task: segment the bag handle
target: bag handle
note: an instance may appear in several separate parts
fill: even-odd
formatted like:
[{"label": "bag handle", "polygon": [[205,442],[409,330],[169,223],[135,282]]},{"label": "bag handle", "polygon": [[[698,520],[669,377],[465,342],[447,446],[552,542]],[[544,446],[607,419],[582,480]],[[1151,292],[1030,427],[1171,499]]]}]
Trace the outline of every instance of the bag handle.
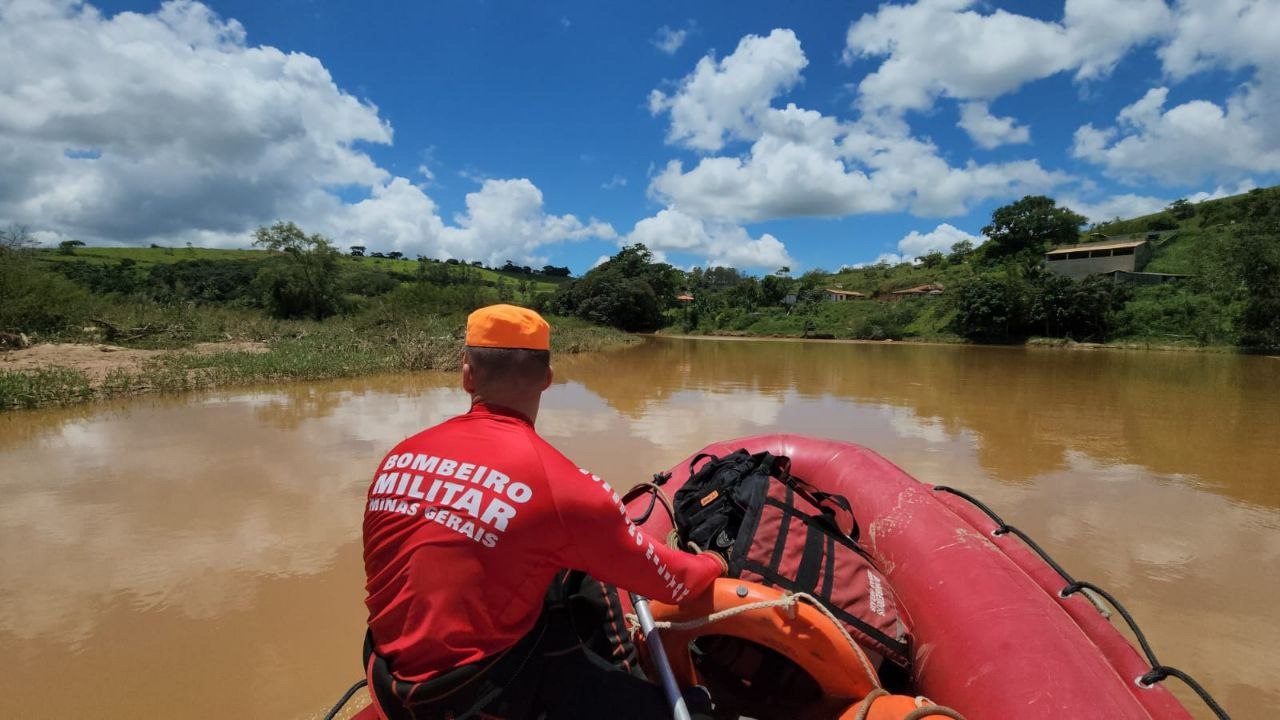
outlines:
[{"label": "bag handle", "polygon": [[860,535],[860,530],[848,499],[840,495],[819,490],[805,480],[789,474],[779,479],[820,509],[832,524],[834,528],[856,542]]}]

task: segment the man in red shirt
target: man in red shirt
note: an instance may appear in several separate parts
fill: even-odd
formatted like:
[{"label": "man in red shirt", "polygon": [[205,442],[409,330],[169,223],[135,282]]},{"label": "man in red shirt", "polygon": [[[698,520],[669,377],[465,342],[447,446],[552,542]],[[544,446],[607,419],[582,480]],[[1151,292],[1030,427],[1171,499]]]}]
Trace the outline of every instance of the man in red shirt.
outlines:
[{"label": "man in red shirt", "polygon": [[702,593],[725,569],[723,559],[712,553],[686,554],[648,536],[629,521],[618,495],[609,486],[559,453],[533,430],[542,393],[551,383],[548,324],[533,311],[506,304],[479,309],[469,317],[461,384],[473,401],[470,411],[404,440],[382,459],[370,485],[363,528],[369,632],[365,657],[379,706],[387,717],[442,718],[483,717],[660,717],[666,714],[660,690],[587,655],[563,612],[544,610],[544,597],[559,569],[579,569],[602,581],[666,602],[679,602]]}]

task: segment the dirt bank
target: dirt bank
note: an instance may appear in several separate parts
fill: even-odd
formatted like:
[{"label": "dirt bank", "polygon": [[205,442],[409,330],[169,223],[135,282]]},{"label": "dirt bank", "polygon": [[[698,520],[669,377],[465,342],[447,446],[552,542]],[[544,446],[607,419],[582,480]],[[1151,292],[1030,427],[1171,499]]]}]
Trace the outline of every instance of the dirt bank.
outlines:
[{"label": "dirt bank", "polygon": [[[83,372],[93,380],[100,381],[112,371],[117,369],[138,370],[144,361],[174,351],[138,349],[102,344],[50,343],[0,353],[0,371],[23,371],[54,367],[67,368]],[[201,355],[225,352],[239,352],[260,353],[268,351],[265,343],[248,341],[199,343],[182,351]]]}]

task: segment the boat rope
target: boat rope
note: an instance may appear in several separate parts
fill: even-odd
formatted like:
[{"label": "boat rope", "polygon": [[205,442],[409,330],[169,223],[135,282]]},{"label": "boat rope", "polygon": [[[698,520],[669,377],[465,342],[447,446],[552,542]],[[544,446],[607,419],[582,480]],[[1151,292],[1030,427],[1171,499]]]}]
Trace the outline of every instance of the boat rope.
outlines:
[{"label": "boat rope", "polygon": [[675,511],[670,499],[660,486],[670,478],[670,473],[655,473],[653,482],[642,482],[632,487],[622,498],[622,503],[626,505],[639,496],[646,493],[650,493],[651,497],[645,510],[638,516],[629,518],[635,525],[642,525],[649,519],[657,503],[661,503],[674,525],[675,521]]},{"label": "boat rope", "polygon": [[1019,538],[1062,578],[1068,583],[1058,594],[1064,599],[1079,592],[1103,612],[1100,601],[1090,593],[1105,599],[1122,617],[1136,638],[1151,669],[1135,680],[1137,686],[1147,689],[1169,677],[1175,677],[1192,689],[1220,720],[1230,720],[1230,716],[1203,686],[1186,673],[1176,668],[1161,664],[1142,630],[1127,609],[1112,595],[1093,583],[1077,580],[1060,565],[1038,544],[1022,531],[1006,522],[986,505],[974,497],[960,490],[946,486],[937,485],[932,490],[955,495],[971,503],[989,517],[998,527],[991,533],[996,536],[1011,534]]},{"label": "boat rope", "polygon": [[[964,720],[963,716],[957,711],[949,707],[936,705],[923,696],[917,696],[914,701],[916,708],[902,718],[902,720],[919,720],[933,716],[951,718],[955,720]],[[852,720],[866,720],[876,700],[891,694],[881,688],[876,688],[866,695],[857,706],[857,711]]]},{"label": "boat rope", "polygon": [[339,712],[354,695],[357,691],[366,686],[368,682],[367,678],[362,678],[350,687],[332,708],[324,715],[324,720],[333,720]]},{"label": "boat rope", "polygon": [[[878,688],[879,686],[878,674],[861,648],[831,611],[819,600],[807,593],[785,593],[779,598],[748,603],[686,621],[656,621],[654,625],[656,629],[691,630],[707,626],[738,615],[762,609],[775,608],[789,609],[793,611],[798,602],[804,601],[820,610],[834,625],[854,651],[867,675]],[[629,630],[634,634],[639,626],[638,618],[632,613],[625,616]]]}]

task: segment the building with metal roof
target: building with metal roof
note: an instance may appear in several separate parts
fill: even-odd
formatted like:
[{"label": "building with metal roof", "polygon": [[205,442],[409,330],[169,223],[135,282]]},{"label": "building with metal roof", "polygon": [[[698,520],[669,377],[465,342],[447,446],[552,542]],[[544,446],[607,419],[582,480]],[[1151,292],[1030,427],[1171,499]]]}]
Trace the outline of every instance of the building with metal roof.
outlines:
[{"label": "building with metal roof", "polygon": [[1141,271],[1152,255],[1152,247],[1149,241],[1142,239],[1117,242],[1113,241],[1066,246],[1053,249],[1045,254],[1046,267],[1049,271],[1076,279],[1091,275],[1121,271],[1131,273]]}]

